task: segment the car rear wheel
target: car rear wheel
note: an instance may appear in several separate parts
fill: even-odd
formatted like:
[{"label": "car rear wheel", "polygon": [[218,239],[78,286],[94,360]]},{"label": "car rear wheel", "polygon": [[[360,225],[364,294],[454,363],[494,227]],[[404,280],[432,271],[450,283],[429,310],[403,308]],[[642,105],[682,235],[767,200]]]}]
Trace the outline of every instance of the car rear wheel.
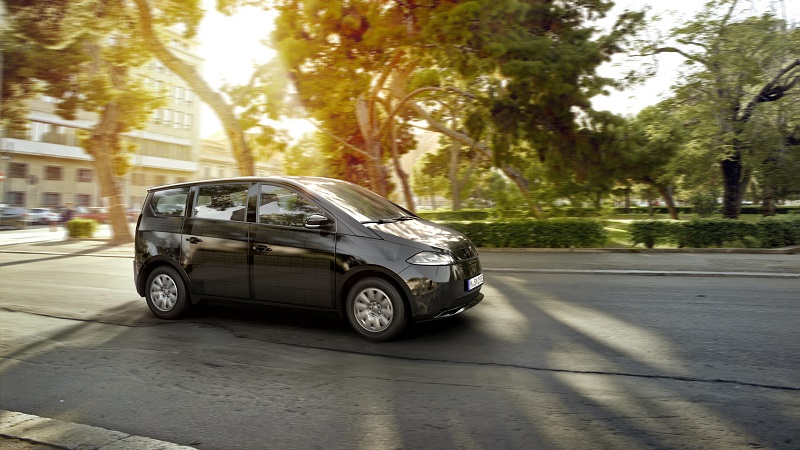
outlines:
[{"label": "car rear wheel", "polygon": [[346,308],[346,315],[351,326],[358,334],[369,340],[379,341],[388,340],[398,335],[405,327],[408,320],[405,305],[400,294],[395,287],[385,280],[377,278],[367,278],[356,283],[349,292]]},{"label": "car rear wheel", "polygon": [[180,316],[187,310],[189,305],[185,284],[177,271],[170,267],[164,266],[156,268],[149,276],[146,283],[145,298],[148,305],[153,314],[162,319],[174,319]]}]

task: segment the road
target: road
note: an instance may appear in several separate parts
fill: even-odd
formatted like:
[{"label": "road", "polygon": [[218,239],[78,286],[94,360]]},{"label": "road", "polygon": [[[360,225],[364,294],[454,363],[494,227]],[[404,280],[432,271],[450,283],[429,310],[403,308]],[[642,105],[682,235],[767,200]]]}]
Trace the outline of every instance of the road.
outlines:
[{"label": "road", "polygon": [[[316,448],[528,448],[571,449],[619,448],[796,449],[800,446],[800,286],[797,278],[643,276],[487,271],[486,298],[478,307],[452,319],[412,326],[398,341],[380,344],[360,340],[342,320],[323,314],[290,312],[260,307],[203,306],[183,321],[166,322],[155,319],[132,288],[131,259],[94,253],[50,254],[0,252],[0,403],[4,409],[91,425],[205,449]],[[524,269],[525,255],[505,258]],[[604,254],[590,254],[581,258],[601,264]],[[486,259],[504,261],[500,254]]]}]

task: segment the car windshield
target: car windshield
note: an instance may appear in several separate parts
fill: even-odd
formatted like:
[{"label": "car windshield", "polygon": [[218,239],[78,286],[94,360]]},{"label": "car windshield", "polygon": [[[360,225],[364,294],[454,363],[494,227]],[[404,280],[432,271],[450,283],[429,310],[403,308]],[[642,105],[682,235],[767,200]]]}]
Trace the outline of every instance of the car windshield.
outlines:
[{"label": "car windshield", "polygon": [[302,183],[313,192],[333,203],[355,219],[363,223],[387,223],[410,218],[405,210],[386,199],[362,187],[347,182],[325,179],[304,179]]}]

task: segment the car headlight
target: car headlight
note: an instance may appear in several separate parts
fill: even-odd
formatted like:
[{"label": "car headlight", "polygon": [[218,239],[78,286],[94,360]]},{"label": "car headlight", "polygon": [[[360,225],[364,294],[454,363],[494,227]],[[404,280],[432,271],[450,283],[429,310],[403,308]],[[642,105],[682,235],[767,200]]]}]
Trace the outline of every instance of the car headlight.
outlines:
[{"label": "car headlight", "polygon": [[452,256],[446,253],[440,253],[427,251],[423,251],[413,256],[407,260],[408,263],[418,265],[431,265],[435,266],[440,265],[451,265],[455,262]]}]

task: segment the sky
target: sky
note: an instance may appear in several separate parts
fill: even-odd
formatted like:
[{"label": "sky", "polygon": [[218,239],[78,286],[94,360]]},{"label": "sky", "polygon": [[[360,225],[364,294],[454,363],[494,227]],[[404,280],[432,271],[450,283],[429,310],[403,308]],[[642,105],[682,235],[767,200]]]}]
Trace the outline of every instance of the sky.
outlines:
[{"label": "sky", "polygon": [[[234,16],[226,17],[214,9],[215,0],[203,0],[203,6],[207,11],[199,29],[198,38],[200,45],[197,52],[205,61],[203,68],[204,77],[212,87],[218,89],[224,84],[246,84],[254,65],[264,63],[275,56],[275,51],[262,44],[269,36],[273,28],[274,14],[253,7],[243,8]],[[682,58],[675,54],[659,55],[658,73],[643,84],[629,89],[624,92],[612,91],[610,96],[596,97],[593,101],[594,109],[605,110],[624,115],[633,115],[643,108],[656,103],[669,93],[669,88],[679,77]],[[664,18],[658,27],[649,32],[664,32],[690,18],[704,6],[705,0],[619,0],[609,16],[614,17],[626,9],[639,9],[649,5],[652,14],[659,14]],[[764,10],[770,3],[775,4],[788,19],[800,23],[800,2],[793,0],[754,0],[742,2],[757,10]],[[201,119],[202,137],[207,137],[222,130],[211,109],[204,106]],[[617,78],[629,70],[624,61],[618,60],[600,67],[600,75]],[[295,137],[314,128],[307,122],[301,120],[285,121],[286,129]]]}]

